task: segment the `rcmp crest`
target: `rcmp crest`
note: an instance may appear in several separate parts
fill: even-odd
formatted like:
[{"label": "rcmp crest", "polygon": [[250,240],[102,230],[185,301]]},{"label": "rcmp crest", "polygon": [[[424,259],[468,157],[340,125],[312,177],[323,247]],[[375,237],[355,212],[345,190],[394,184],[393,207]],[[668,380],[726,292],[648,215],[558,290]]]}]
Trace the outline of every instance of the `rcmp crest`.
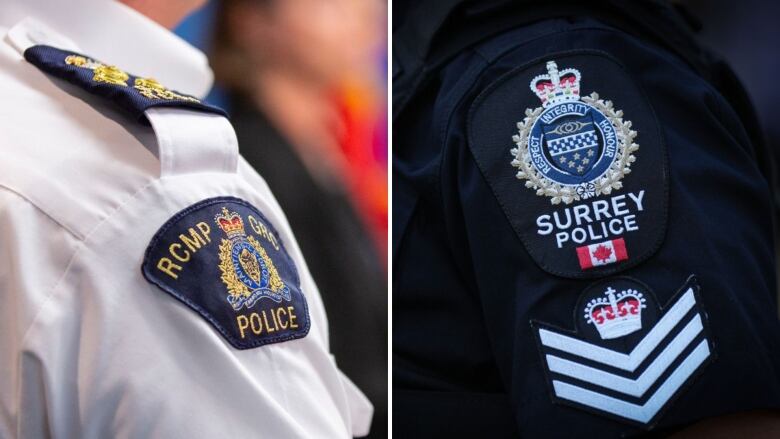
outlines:
[{"label": "rcmp crest", "polygon": [[290,290],[281,279],[272,260],[261,244],[252,236],[247,236],[242,218],[238,213],[229,211],[224,207],[222,213],[215,216],[215,222],[226,235],[227,239],[223,238],[219,247],[219,252],[221,279],[226,286],[229,294],[226,299],[236,312],[243,307],[250,308],[261,299],[266,298],[278,303],[291,300]]},{"label": "rcmp crest", "polygon": [[608,195],[614,190],[622,189],[622,178],[631,171],[630,166],[637,158],[632,154],[640,148],[634,141],[637,133],[631,129],[631,122],[623,119],[623,111],[614,109],[612,102],[602,100],[595,91],[588,96],[580,97],[581,73],[571,67],[559,71],[555,61],[548,61],[546,65],[549,74],[539,75],[532,79],[529,87],[542,100],[542,107],[526,110],[525,119],[517,124],[518,134],[512,137],[517,146],[510,151],[513,156],[512,165],[517,168],[516,178],[526,180],[525,186],[535,190],[537,195],[551,197],[551,204],[568,203],[601,195]]},{"label": "rcmp crest", "polygon": [[190,206],[171,217],[156,233],[147,248],[141,271],[145,278],[201,315],[236,349],[248,349],[305,337],[311,325],[307,302],[302,290],[297,269],[272,223],[263,213],[246,201],[234,197],[222,196],[203,200]]}]

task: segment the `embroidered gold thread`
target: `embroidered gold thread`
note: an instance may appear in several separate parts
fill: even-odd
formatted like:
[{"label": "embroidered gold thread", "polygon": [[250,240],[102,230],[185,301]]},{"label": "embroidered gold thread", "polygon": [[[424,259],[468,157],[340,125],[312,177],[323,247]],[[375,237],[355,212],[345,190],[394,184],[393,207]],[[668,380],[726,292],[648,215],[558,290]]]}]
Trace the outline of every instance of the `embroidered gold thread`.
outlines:
[{"label": "embroidered gold thread", "polygon": [[226,239],[222,239],[219,248],[219,254],[220,262],[219,267],[222,274],[221,279],[225,284],[230,295],[236,297],[242,296],[247,298],[251,293],[245,284],[241,282],[238,278],[231,259],[231,251],[232,247],[230,241]]},{"label": "embroidered gold thread", "polygon": [[153,78],[136,78],[133,87],[137,90],[144,96],[151,99],[174,100],[180,100],[199,103],[199,100],[190,96],[182,95],[169,90]]},{"label": "embroidered gold thread", "polygon": [[[232,246],[230,241],[223,238],[219,247],[219,251],[221,278],[228,290],[229,294],[235,297],[243,296],[245,298],[250,296],[251,292],[247,286],[239,280],[231,257]],[[248,236],[247,239],[252,246],[256,249],[262,258],[268,271],[269,281],[268,288],[272,291],[276,293],[280,292],[285,286],[272,260],[260,243],[253,236]],[[254,267],[246,270],[250,264],[241,261],[242,266],[252,278],[259,282],[259,266],[256,268],[258,273],[254,273]]]},{"label": "embroidered gold thread", "polygon": [[[94,70],[93,81],[97,82],[108,83],[121,86],[128,86],[127,81],[131,78],[127,73],[115,66],[107,65],[79,55],[70,55],[65,58],[66,64],[89,69]],[[144,96],[150,99],[171,100],[178,100],[199,103],[201,101],[193,97],[177,93],[168,89],[153,78],[136,78],[133,83],[133,87],[137,90]]]},{"label": "embroidered gold thread", "polygon": [[256,282],[260,282],[261,278],[261,270],[257,260],[253,254],[248,250],[245,247],[241,252],[238,259],[239,263],[245,272],[250,278]]},{"label": "embroidered gold thread", "polygon": [[94,68],[94,72],[93,81],[100,82],[123,86],[128,86],[126,81],[129,79],[129,75],[115,66],[100,65]]},{"label": "embroidered gold thread", "polygon": [[86,67],[88,63],[88,61],[85,57],[74,55],[70,55],[65,58],[65,60],[66,64],[70,65],[74,65],[80,67]]},{"label": "embroidered gold thread", "polygon": [[258,241],[252,236],[248,236],[248,240],[253,247],[259,252],[264,261],[269,273],[269,286],[272,291],[276,293],[280,292],[284,288],[284,284],[280,277],[272,260],[268,255],[266,251]]},{"label": "embroidered gold thread", "polygon": [[93,81],[97,82],[108,83],[121,86],[127,86],[128,74],[115,66],[106,65],[91,59],[77,55],[70,55],[65,58],[65,64],[94,70]]}]

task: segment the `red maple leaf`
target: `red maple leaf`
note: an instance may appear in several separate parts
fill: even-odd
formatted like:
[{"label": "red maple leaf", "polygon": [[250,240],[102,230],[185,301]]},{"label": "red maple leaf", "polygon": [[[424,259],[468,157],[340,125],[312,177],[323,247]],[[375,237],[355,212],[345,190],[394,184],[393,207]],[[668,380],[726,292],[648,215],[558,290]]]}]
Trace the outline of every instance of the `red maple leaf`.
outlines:
[{"label": "red maple leaf", "polygon": [[612,253],[612,249],[608,248],[603,245],[599,245],[593,253],[593,257],[594,257],[600,261],[603,262],[607,260],[611,257]]}]

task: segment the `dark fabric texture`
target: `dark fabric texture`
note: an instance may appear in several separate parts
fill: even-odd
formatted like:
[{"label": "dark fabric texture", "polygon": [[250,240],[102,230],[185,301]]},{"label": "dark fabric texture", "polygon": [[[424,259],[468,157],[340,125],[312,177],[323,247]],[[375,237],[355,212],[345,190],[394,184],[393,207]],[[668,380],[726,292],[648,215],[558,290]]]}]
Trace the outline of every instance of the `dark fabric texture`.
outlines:
[{"label": "dark fabric texture", "polygon": [[[506,395],[519,437],[621,437],[672,432],[696,421],[722,414],[780,406],[780,327],[776,313],[772,200],[766,157],[753,140],[757,132],[742,122],[741,104],[729,98],[741,94],[728,80],[713,84],[677,55],[661,46],[584,16],[545,20],[513,29],[458,52],[419,89],[394,124],[393,167],[393,315],[394,389],[400,392],[457,393],[470,392]],[[639,149],[634,167],[651,166],[650,173],[659,173],[662,161],[642,157],[643,147],[656,148],[661,141],[668,146],[668,223],[658,250],[635,266],[625,266],[618,271],[651,287],[661,307],[673,302],[680,288],[693,273],[698,279],[700,304],[709,326],[709,338],[718,356],[689,381],[652,426],[644,427],[555,402],[551,397],[531,321],[574,331],[573,313],[579,313],[578,299],[593,280],[566,278],[541,269],[519,237],[512,223],[533,212],[534,204],[517,196],[511,209],[505,209],[493,186],[505,170],[480,167],[478,128],[467,126],[479,96],[526,64],[565,51],[600,51],[624,65],[626,78],[642,91],[657,119],[658,135],[652,134],[653,124],[637,123]],[[490,111],[493,126],[507,130],[505,145],[491,144],[497,157],[505,153],[506,190],[529,191],[511,172],[512,133],[528,106],[508,90],[496,97],[504,111]],[[627,105],[629,89],[610,90],[609,78],[600,77],[597,92],[620,108]],[[415,414],[398,409],[393,423],[403,425],[428,415],[422,406]],[[662,191],[663,178],[638,177],[646,190]],[[447,421],[432,407],[429,415],[445,430]],[[486,425],[478,418],[473,418],[471,429]],[[525,78],[516,85],[530,92]],[[636,117],[625,108],[627,120]],[[591,90],[584,75],[583,89]],[[611,279],[604,272],[597,279]]]},{"label": "dark fabric texture", "polygon": [[239,349],[247,349],[305,337],[311,327],[307,302],[301,287],[298,271],[274,227],[262,213],[245,201],[231,197],[219,197],[204,200],[179,212],[163,225],[150,242],[145,255],[142,270],[144,277],[203,316],[230,344]]},{"label": "dark fabric texture", "polygon": [[95,81],[92,69],[66,63],[66,57],[73,56],[89,57],[75,52],[67,51],[45,45],[36,45],[25,50],[24,55],[26,60],[46,73],[69,82],[82,88],[88,92],[108,99],[115,103],[139,122],[148,123],[143,113],[147,109],[155,107],[175,107],[184,108],[227,116],[226,112],[220,108],[191,100],[196,98],[176,93],[190,99],[169,99],[151,98],[143,95],[133,85],[137,77],[128,73],[127,85],[123,86],[111,83]]},{"label": "dark fabric texture", "polygon": [[435,392],[395,390],[393,394],[394,418],[403,419],[403,422],[394,422],[393,437],[406,438],[464,438],[469,437],[499,439],[516,437],[517,433],[512,417],[512,408],[505,394],[462,392]]},{"label": "dark fabric texture", "polygon": [[232,122],[236,131],[242,155],[263,176],[286,215],[322,297],[328,315],[331,350],[338,362],[339,366],[366,394],[374,405],[375,413],[369,438],[386,437],[387,415],[387,314],[386,275],[380,264],[366,229],[352,206],[347,194],[339,185],[325,187],[313,178],[291,145],[271,123],[265,115],[257,110],[251,102],[234,95],[231,100]]}]

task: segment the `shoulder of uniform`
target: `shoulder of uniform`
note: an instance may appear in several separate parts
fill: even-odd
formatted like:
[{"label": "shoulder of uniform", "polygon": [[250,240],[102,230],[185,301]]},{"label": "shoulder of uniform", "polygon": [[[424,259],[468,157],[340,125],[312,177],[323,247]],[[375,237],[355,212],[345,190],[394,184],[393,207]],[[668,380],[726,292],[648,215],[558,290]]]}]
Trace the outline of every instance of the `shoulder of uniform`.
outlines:
[{"label": "shoulder of uniform", "polygon": [[45,73],[64,80],[90,93],[110,100],[137,119],[143,120],[146,109],[157,107],[180,107],[222,115],[226,115],[223,109],[204,103],[196,97],[168,89],[153,78],[146,78],[133,75],[112,64],[100,61],[83,54],[46,45],[35,45],[25,49],[23,53],[25,59]]},{"label": "shoulder of uniform", "polygon": [[8,51],[2,51],[3,64],[0,68],[0,95],[6,108],[0,121],[0,156],[0,186],[18,194],[78,237],[82,237],[124,198],[155,179],[159,172],[159,164],[153,152],[155,147],[155,134],[151,127],[136,123],[101,99],[93,96],[74,97],[74,86],[54,82],[42,75],[35,75],[32,67]]},{"label": "shoulder of uniform", "polygon": [[[20,194],[78,236],[83,237],[118,205],[161,175],[161,163],[157,156],[161,148],[189,158],[175,163],[200,169],[214,163],[231,165],[229,160],[193,160],[197,154],[208,155],[214,152],[231,156],[236,148],[232,130],[221,109],[203,103],[195,97],[168,89],[153,79],[134,76],[115,66],[75,51],[27,41],[34,32],[14,32],[25,28],[16,26],[10,30],[4,44],[0,44],[0,93],[4,98],[4,106],[16,111],[6,111],[0,121],[0,150],[4,158],[0,162],[0,185]],[[66,42],[52,37],[42,39],[66,47],[73,47]],[[155,132],[163,129],[162,141]],[[212,139],[224,139],[224,144]]]}]

